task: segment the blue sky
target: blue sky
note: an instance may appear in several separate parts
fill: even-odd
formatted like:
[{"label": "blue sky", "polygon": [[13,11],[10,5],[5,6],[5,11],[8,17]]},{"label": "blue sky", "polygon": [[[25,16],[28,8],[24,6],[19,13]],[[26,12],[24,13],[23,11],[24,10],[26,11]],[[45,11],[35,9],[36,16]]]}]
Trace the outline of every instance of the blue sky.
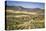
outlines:
[{"label": "blue sky", "polygon": [[40,2],[44,3],[44,0],[5,0],[8,1],[22,1],[33,2]]},{"label": "blue sky", "polygon": [[27,8],[44,8],[44,3],[42,3],[34,2],[36,3],[32,2],[28,2],[16,1],[7,1],[7,5],[10,6],[21,6]]}]

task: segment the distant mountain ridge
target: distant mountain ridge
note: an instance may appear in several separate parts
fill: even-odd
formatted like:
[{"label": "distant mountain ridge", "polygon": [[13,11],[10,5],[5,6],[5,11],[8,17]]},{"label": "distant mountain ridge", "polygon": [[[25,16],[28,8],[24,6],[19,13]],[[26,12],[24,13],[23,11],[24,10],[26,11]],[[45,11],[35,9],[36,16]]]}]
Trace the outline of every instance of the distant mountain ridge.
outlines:
[{"label": "distant mountain ridge", "polygon": [[6,6],[7,9],[16,10],[18,10],[23,11],[21,10],[26,11],[36,11],[40,10],[40,11],[45,9],[35,8],[25,8],[21,6]]}]

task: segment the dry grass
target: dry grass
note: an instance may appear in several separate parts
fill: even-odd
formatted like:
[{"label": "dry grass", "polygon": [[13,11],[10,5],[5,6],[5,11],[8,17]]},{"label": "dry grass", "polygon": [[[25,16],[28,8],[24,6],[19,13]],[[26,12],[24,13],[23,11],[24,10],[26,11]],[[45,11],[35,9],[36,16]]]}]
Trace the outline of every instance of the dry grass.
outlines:
[{"label": "dry grass", "polygon": [[7,23],[7,28],[5,29],[9,30],[20,29],[31,29],[40,28],[44,28],[44,15],[41,15],[36,12],[28,12],[24,11],[26,12],[22,11],[18,11],[8,10],[5,12],[7,13],[6,16],[7,21],[6,19]]}]

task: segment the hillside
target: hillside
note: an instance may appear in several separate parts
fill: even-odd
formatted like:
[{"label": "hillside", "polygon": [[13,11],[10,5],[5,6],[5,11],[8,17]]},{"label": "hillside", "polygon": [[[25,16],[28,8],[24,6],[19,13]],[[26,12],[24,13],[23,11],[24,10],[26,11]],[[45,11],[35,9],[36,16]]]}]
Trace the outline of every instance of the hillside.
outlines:
[{"label": "hillside", "polygon": [[33,8],[25,8],[21,6],[7,6],[6,12],[6,16],[7,26],[6,25],[7,28],[5,29],[10,30],[15,30],[19,29],[17,30],[22,29],[33,29],[40,28],[44,28],[45,27],[44,24],[44,9],[36,8],[31,9]]}]

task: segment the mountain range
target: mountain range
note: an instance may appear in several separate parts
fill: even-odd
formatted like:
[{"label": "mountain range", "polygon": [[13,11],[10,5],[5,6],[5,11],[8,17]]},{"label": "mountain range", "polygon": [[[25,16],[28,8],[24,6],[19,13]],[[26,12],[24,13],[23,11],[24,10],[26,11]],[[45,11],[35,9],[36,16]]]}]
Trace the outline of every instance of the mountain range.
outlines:
[{"label": "mountain range", "polygon": [[40,10],[44,11],[44,9],[36,8],[25,8],[21,6],[6,6],[5,5],[6,9],[14,10],[25,11],[42,11]]}]

